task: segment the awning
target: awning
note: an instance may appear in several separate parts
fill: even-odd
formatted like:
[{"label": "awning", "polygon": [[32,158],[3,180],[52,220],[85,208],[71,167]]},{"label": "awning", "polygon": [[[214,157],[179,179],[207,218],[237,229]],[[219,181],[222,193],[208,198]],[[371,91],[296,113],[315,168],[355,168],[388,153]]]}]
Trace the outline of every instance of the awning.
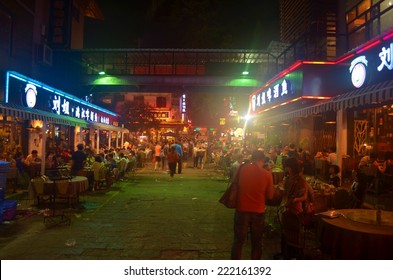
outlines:
[{"label": "awning", "polygon": [[355,90],[333,98],[329,102],[334,103],[333,110],[337,111],[341,109],[352,108],[360,106],[375,104],[379,104],[385,102],[393,100],[393,80],[382,82],[377,84],[365,87],[361,89]]},{"label": "awning", "polygon": [[91,128],[103,130],[115,131],[127,133],[130,131],[128,129],[111,125],[100,123],[93,123],[89,122],[88,125]]},{"label": "awning", "polygon": [[311,115],[316,115],[330,111],[337,111],[342,109],[353,108],[363,106],[383,103],[393,101],[393,80],[383,82],[379,83],[345,93],[334,97],[327,101],[322,101],[314,105],[283,113],[275,112],[271,112],[261,115],[264,122],[282,122],[294,118],[307,117]]},{"label": "awning", "polygon": [[16,118],[21,118],[27,120],[39,120],[53,123],[66,125],[73,126],[78,126],[86,128],[88,126],[86,121],[76,118],[68,116],[59,115],[52,113],[39,110],[11,104],[0,103],[0,114],[6,116],[10,116]]}]

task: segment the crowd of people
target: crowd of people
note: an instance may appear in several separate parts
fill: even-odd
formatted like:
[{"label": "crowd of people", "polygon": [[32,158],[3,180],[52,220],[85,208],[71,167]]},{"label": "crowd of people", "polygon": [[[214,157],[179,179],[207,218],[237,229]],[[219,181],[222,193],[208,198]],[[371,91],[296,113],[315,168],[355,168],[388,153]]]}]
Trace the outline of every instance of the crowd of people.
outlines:
[{"label": "crowd of people", "polygon": [[[154,171],[163,171],[168,173],[171,181],[178,174],[182,174],[186,168],[203,169],[208,166],[221,169],[230,182],[238,177],[238,201],[234,217],[234,237],[231,253],[231,259],[242,259],[242,248],[249,234],[251,238],[251,259],[260,259],[262,254],[262,238],[264,227],[266,205],[275,199],[277,192],[277,183],[274,179],[273,173],[285,173],[280,185],[280,193],[279,216],[283,224],[287,213],[291,213],[304,224],[313,201],[313,190],[305,175],[314,176],[314,159],[325,160],[329,165],[326,182],[336,188],[341,188],[340,168],[337,164],[337,156],[335,148],[326,149],[313,155],[307,151],[290,144],[283,146],[273,146],[233,144],[218,141],[214,142],[208,142],[204,140],[186,139],[167,140],[163,139],[159,141],[128,142],[121,148],[110,148],[102,147],[97,154],[82,144],[78,144],[75,151],[57,150],[50,149],[45,159],[45,168],[49,170],[64,166],[70,167],[72,176],[85,175],[86,170],[93,170],[92,185],[92,191],[112,184],[113,180],[121,180],[129,171],[146,167],[146,162],[151,162]],[[26,188],[30,178],[40,175],[42,162],[37,150],[32,150],[30,154],[24,157],[20,150],[13,154],[9,152],[2,153],[2,161],[8,161],[18,172],[18,178],[17,183]],[[392,154],[387,153],[383,159],[373,153],[362,158],[357,166],[359,171],[365,167],[374,167],[380,173],[393,175],[393,159]],[[361,172],[357,172],[351,188],[354,194],[358,193],[365,179]],[[283,236],[282,249],[282,254],[284,258],[296,255],[296,248],[291,247]],[[189,162],[193,166],[186,166]]]}]

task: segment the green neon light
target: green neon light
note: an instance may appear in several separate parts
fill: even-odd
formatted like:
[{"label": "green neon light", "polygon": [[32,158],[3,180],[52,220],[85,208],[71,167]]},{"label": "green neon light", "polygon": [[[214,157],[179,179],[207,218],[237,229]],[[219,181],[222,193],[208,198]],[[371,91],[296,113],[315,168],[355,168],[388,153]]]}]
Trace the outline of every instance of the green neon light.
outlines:
[{"label": "green neon light", "polygon": [[242,86],[253,87],[257,87],[259,84],[258,80],[254,79],[244,78],[242,79],[234,79],[230,81],[226,84],[229,86]]}]

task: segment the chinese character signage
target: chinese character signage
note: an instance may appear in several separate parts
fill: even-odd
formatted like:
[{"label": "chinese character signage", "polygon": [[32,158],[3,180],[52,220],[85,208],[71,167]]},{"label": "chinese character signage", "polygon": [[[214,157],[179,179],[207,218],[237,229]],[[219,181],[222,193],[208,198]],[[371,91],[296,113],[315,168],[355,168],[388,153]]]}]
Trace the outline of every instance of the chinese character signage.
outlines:
[{"label": "chinese character signage", "polygon": [[186,113],[186,96],[187,95],[183,94],[180,99],[180,105],[181,113]]},{"label": "chinese character signage", "polygon": [[390,43],[389,47],[387,47],[383,46],[381,51],[379,52],[380,64],[377,68],[378,71],[382,71],[385,67],[389,70],[392,70],[393,68],[393,43]]},{"label": "chinese character signage", "polygon": [[361,49],[357,51],[358,56],[353,56],[348,67],[347,73],[348,73],[353,87],[357,88],[361,88],[363,86],[387,80],[392,78],[393,72],[393,43],[390,41],[385,41],[381,40],[381,41],[371,48],[368,48],[364,51]]},{"label": "chinese character signage", "polygon": [[116,114],[110,111],[61,91],[50,87],[46,85],[23,76],[14,72],[7,72],[7,82],[5,100],[6,103],[14,104],[49,112],[59,115],[69,116],[91,122],[108,124],[112,124],[116,117]]},{"label": "chinese character signage", "polygon": [[270,86],[264,88],[255,94],[251,98],[251,106],[252,112],[258,111],[263,107],[270,106],[277,102],[281,102],[288,99],[292,98],[293,93],[292,82],[288,79],[283,79]]}]

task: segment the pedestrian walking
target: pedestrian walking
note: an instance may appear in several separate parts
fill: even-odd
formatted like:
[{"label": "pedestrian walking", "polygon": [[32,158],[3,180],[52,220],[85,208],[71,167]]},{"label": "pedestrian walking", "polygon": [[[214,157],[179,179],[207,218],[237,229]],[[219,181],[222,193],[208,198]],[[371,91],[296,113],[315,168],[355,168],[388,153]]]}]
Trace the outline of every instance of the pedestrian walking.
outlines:
[{"label": "pedestrian walking", "polygon": [[162,147],[160,142],[157,142],[154,148],[154,156],[155,156],[154,160],[155,164],[154,165],[154,169],[155,171],[158,170],[159,166],[161,162],[161,151]]},{"label": "pedestrian walking", "polygon": [[176,148],[173,146],[171,146],[170,150],[167,156],[167,160],[170,172],[170,176],[172,180],[174,176],[174,175],[176,172],[176,166],[179,160],[179,156],[177,152],[176,153]]},{"label": "pedestrian walking", "polygon": [[264,160],[265,157],[263,151],[257,151],[252,152],[251,163],[244,164],[237,172],[239,172],[239,178],[237,206],[234,216],[234,240],[232,246],[231,259],[241,259],[242,255],[242,248],[247,238],[249,230],[251,234],[251,259],[256,260],[260,259],[262,255],[262,240],[265,218],[265,203],[267,199],[272,199],[274,190],[272,174],[263,168]]},{"label": "pedestrian walking", "polygon": [[162,146],[160,154],[161,160],[161,166],[162,170],[165,170],[166,166],[166,158],[169,151],[169,145],[168,143],[164,143]]},{"label": "pedestrian walking", "polygon": [[182,165],[183,151],[182,147],[180,143],[180,141],[176,141],[174,145],[172,146],[174,147],[176,152],[178,155],[177,168],[178,174],[181,174],[182,172]]}]

